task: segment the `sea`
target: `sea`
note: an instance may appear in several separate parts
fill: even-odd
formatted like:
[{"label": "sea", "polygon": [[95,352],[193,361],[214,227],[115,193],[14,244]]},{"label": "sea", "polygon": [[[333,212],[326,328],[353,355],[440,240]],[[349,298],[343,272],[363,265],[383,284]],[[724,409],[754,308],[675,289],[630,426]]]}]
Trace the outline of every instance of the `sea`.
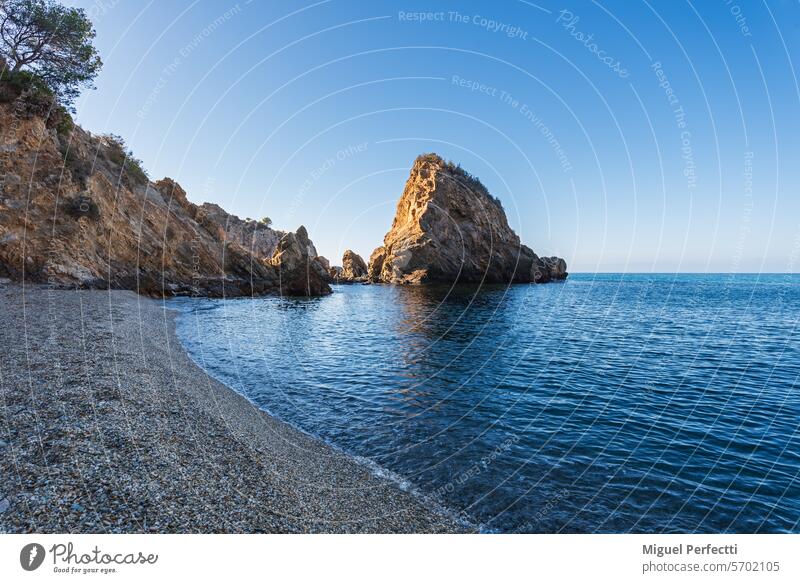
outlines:
[{"label": "sea", "polygon": [[266,297],[224,300],[181,298],[169,301],[178,310],[177,333],[192,358],[209,373],[269,413],[392,476],[425,499],[444,507],[488,533],[743,533],[800,531],[800,336],[800,274],[572,274],[564,283],[466,286],[337,285],[330,296],[315,298]]}]

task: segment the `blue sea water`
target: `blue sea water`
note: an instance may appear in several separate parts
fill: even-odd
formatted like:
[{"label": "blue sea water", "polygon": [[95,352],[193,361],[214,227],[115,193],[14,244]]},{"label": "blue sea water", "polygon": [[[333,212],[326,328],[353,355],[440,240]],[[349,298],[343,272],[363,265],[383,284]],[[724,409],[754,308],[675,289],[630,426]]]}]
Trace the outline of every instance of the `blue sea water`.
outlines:
[{"label": "blue sea water", "polygon": [[467,287],[338,286],[330,297],[307,299],[269,297],[239,300],[178,299],[171,304],[179,309],[178,334],[194,359],[216,377],[271,413],[345,450],[400,475],[419,489],[492,532],[800,532],[800,332],[800,275],[577,275],[559,284]]}]

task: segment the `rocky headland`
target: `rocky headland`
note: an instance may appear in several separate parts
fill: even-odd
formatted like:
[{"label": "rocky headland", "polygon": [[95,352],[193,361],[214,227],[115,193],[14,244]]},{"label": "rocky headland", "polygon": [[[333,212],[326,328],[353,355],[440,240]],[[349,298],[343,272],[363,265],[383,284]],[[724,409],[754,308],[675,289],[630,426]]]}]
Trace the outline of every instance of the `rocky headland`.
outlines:
[{"label": "rocky headland", "polygon": [[502,206],[474,176],[434,154],[422,155],[414,162],[389,232],[367,262],[352,250],[345,251],[340,268],[319,255],[304,226],[288,233],[271,229],[269,220],[243,220],[212,203],[197,205],[189,201],[183,188],[170,178],[152,182],[120,138],[112,135],[96,136],[71,123],[61,112],[39,107],[0,81],[0,277],[65,287],[127,289],[153,296],[194,295],[232,297],[274,293],[293,295],[323,295],[331,292],[329,283],[377,282],[395,284],[438,282],[489,283],[540,283],[567,278],[565,260],[555,257],[540,257],[524,244],[509,226]]},{"label": "rocky headland", "polygon": [[196,205],[189,201],[183,188],[169,177],[152,183],[120,139],[114,136],[95,136],[19,94],[6,84],[0,87],[0,277],[64,287],[127,289],[154,296],[193,295],[231,297],[273,293],[312,295],[330,294],[329,279],[303,226],[295,233],[282,233],[255,221],[244,221],[213,204]]},{"label": "rocky headland", "polygon": [[371,281],[396,284],[440,283],[542,283],[567,278],[566,261],[556,257],[539,257],[532,249],[521,243],[519,237],[510,227],[500,201],[491,195],[480,181],[452,163],[445,161],[436,154],[425,154],[416,159],[397,207],[395,218],[382,246],[374,250],[369,261],[367,276]]}]

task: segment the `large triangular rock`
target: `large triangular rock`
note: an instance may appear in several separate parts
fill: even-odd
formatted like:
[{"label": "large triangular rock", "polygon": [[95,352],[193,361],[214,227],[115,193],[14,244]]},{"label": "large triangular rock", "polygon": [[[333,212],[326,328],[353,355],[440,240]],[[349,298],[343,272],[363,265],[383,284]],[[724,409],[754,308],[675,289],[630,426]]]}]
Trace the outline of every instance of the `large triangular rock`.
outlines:
[{"label": "large triangular rock", "polygon": [[340,277],[345,280],[352,281],[362,281],[366,279],[367,273],[367,265],[361,256],[349,249],[344,252],[342,260],[342,270]]},{"label": "large triangular rock", "polygon": [[523,244],[509,225],[500,201],[492,196],[478,180],[460,168],[432,153],[417,157],[397,207],[392,227],[384,239],[384,244],[372,253],[368,268],[370,280],[389,283],[464,282],[507,283],[516,282],[544,282],[567,277],[566,264],[560,257],[540,258],[528,247]]},{"label": "large triangular rock", "polygon": [[316,296],[332,293],[328,283],[329,275],[323,264],[319,261],[317,252],[304,226],[300,226],[295,233],[286,233],[280,240],[270,261],[271,265],[277,269],[279,277],[280,292],[285,295],[301,295]]}]

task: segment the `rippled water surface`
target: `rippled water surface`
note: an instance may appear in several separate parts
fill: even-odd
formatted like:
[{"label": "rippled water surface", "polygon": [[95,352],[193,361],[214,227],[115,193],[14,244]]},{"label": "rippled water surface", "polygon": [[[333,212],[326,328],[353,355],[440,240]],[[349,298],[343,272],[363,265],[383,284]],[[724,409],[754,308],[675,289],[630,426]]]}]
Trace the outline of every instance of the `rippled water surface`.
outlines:
[{"label": "rippled water surface", "polygon": [[574,275],[564,284],[468,287],[337,286],[332,296],[314,299],[176,300],[179,334],[193,357],[209,372],[273,414],[352,453],[375,461],[490,530],[540,532],[800,531],[800,394],[797,387],[800,370],[800,276]]}]

